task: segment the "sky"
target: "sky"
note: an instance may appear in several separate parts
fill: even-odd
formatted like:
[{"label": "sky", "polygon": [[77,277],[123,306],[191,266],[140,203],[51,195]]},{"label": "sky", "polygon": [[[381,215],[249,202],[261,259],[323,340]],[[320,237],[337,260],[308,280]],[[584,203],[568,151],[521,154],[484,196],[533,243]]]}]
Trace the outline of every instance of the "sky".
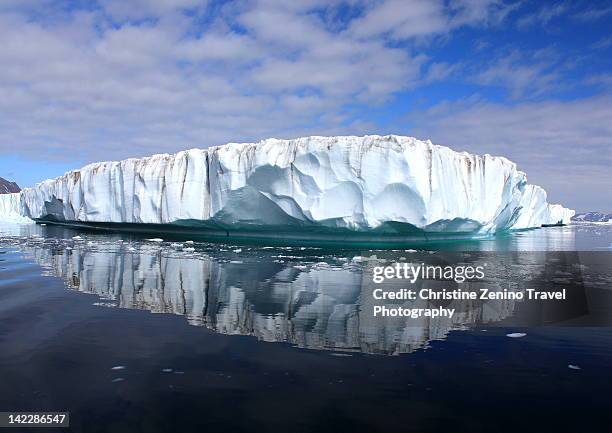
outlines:
[{"label": "sky", "polygon": [[25,187],[91,162],[136,157],[233,142],[251,142],[270,137],[289,138],[312,135],[338,135],[397,134],[414,136],[461,151],[506,156],[527,173],[528,180],[547,189],[550,200],[581,211],[612,211],[612,8],[610,1],[432,0],[239,0],[233,1],[169,0],[0,0],[0,175]]}]

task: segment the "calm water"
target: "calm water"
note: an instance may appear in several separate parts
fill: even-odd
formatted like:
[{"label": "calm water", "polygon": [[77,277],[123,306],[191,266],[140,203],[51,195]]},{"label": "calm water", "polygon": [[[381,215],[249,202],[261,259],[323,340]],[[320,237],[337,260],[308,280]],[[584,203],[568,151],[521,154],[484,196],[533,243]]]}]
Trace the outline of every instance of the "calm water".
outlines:
[{"label": "calm water", "polygon": [[[416,245],[407,250],[374,251],[216,244],[177,238],[156,242],[124,234],[102,234],[49,226],[0,226],[0,410],[70,410],[72,431],[96,432],[287,431],[293,432],[432,431],[607,431],[612,420],[609,410],[612,373],[612,225],[582,225],[527,231],[483,241],[439,244],[430,249]],[[512,301],[444,302],[458,310],[454,318],[381,318],[372,316],[371,266],[397,261],[433,263],[487,263],[487,284],[498,289],[553,286],[567,288],[570,300],[557,304]],[[526,333],[523,338],[508,338],[507,333]]]}]

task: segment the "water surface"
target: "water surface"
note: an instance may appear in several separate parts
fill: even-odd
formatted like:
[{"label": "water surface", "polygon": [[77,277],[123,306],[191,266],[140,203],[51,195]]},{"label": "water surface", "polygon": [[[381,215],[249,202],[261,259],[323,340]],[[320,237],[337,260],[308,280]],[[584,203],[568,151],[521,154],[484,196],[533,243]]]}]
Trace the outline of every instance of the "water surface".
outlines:
[{"label": "water surface", "polygon": [[[579,225],[521,232],[478,242],[458,242],[390,251],[214,244],[180,238],[151,241],[142,236],[85,232],[50,226],[0,226],[0,410],[70,410],[73,431],[267,431],[278,428],[293,431],[477,431],[603,431],[609,424],[609,382],[612,377],[612,295],[610,257],[612,230],[606,225]],[[547,284],[569,288],[572,300],[560,305],[511,301],[453,302],[458,311],[454,319],[373,318],[370,274],[373,264],[400,261],[488,263],[487,283],[500,288]],[[523,338],[508,338],[507,333],[527,333]]]}]

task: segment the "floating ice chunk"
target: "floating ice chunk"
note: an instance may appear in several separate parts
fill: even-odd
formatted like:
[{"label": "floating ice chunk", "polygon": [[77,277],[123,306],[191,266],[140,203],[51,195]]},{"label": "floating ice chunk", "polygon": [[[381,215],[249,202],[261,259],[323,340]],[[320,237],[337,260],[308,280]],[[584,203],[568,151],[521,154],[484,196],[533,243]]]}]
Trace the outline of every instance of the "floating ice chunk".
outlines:
[{"label": "floating ice chunk", "polygon": [[83,238],[81,236],[77,235],[75,236],[73,236],[72,239],[75,240],[82,240]]},{"label": "floating ice chunk", "polygon": [[521,338],[526,336],[528,334],[524,333],[516,332],[517,333],[512,333],[506,334],[507,337],[514,338]]},{"label": "floating ice chunk", "polygon": [[233,250],[234,253],[238,253],[242,252],[242,249],[240,248]]},{"label": "floating ice chunk", "polygon": [[166,368],[162,369],[162,372],[166,373],[170,373],[174,371],[173,370],[172,368]]},{"label": "floating ice chunk", "polygon": [[152,242],[157,242],[155,243],[163,242],[163,239],[161,238],[149,238],[144,240],[147,240],[145,241]]},{"label": "floating ice chunk", "polygon": [[188,252],[194,252],[195,250],[195,248],[191,247],[187,247],[183,248],[183,251]]},{"label": "floating ice chunk", "polygon": [[190,240],[188,240],[184,242],[186,243],[184,244],[194,244],[194,241]]},{"label": "floating ice chunk", "polygon": [[123,365],[116,365],[118,366],[114,366],[110,369],[114,371],[124,370],[126,367]]},{"label": "floating ice chunk", "polygon": [[577,365],[569,364],[568,363],[568,368],[574,370],[581,370],[581,367]]},{"label": "floating ice chunk", "polygon": [[124,378],[120,377],[114,379],[110,382],[114,383],[121,382],[125,380]]}]

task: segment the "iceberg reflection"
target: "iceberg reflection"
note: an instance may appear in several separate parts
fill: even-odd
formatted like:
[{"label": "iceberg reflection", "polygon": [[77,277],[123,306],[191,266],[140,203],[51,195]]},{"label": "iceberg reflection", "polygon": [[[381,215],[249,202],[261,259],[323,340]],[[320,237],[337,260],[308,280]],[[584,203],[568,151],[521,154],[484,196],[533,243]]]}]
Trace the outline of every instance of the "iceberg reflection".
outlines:
[{"label": "iceberg reflection", "polygon": [[[334,267],[321,263],[300,269],[290,264],[275,263],[272,258],[243,259],[241,264],[218,260],[209,256],[189,257],[172,257],[165,254],[163,249],[140,244],[137,248],[122,246],[97,250],[76,246],[71,250],[59,253],[52,248],[34,247],[26,248],[40,264],[66,281],[67,286],[82,292],[95,294],[119,308],[147,309],[152,312],[184,315],[191,324],[204,326],[224,334],[252,335],[263,341],[275,342],[284,341],[306,348],[340,350],[353,350],[371,353],[393,354],[410,352],[422,347],[430,340],[443,339],[450,330],[476,324],[498,321],[510,315],[514,308],[514,301],[453,301],[457,314],[452,318],[424,318],[418,319],[373,317],[371,305],[374,301],[369,284],[363,284],[363,268],[355,266]],[[426,307],[427,301],[416,301],[412,308]]]},{"label": "iceberg reflection", "polygon": [[[267,342],[287,342],[303,348],[385,354],[408,353],[426,346],[429,341],[443,339],[452,330],[504,321],[517,313],[523,302],[511,300],[392,301],[393,305],[403,305],[409,308],[443,307],[456,309],[453,317],[420,318],[392,317],[373,317],[373,307],[379,302],[372,295],[372,291],[383,286],[373,284],[370,271],[374,263],[405,260],[424,261],[431,263],[456,263],[461,260],[471,263],[488,263],[487,281],[463,283],[462,290],[477,290],[482,283],[493,289],[519,289],[522,281],[546,280],[550,252],[493,254],[471,253],[435,253],[430,251],[370,252],[371,257],[361,257],[347,252],[328,255],[318,250],[237,247],[215,244],[158,243],[139,240],[123,241],[116,236],[104,235],[72,237],[70,232],[60,232],[60,237],[45,237],[30,233],[14,244],[30,255],[52,275],[62,278],[69,288],[100,296],[100,305],[182,315],[193,325],[206,327],[222,334],[250,335]],[[439,290],[457,287],[455,282],[426,280],[415,283],[414,289],[428,288]],[[584,309],[583,302],[574,303],[578,309]],[[403,288],[391,283],[389,289]]]}]

